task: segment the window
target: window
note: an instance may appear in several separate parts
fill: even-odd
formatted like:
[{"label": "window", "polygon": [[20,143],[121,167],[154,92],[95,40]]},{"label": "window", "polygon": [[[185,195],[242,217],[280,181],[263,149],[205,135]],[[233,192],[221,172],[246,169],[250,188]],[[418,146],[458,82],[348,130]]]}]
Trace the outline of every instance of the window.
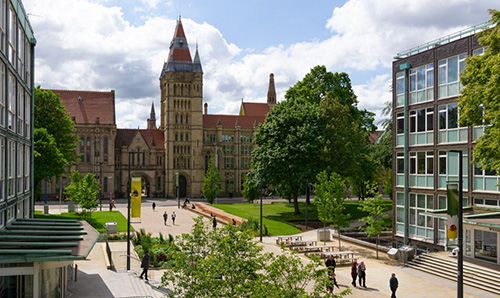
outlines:
[{"label": "window", "polygon": [[80,139],[80,145],[79,143],[80,151],[80,157],[83,163],[85,161],[84,158],[84,139],[82,136]]},{"label": "window", "polygon": [[6,53],[5,43],[6,39],[6,19],[7,21],[6,14],[6,0],[0,0],[0,50],[4,53]]},{"label": "window", "polygon": [[410,104],[418,103],[428,101],[434,100],[434,90],[433,86],[434,82],[434,73],[433,64],[429,64],[416,68],[410,69],[409,82],[409,89]]},{"label": "window", "polygon": [[222,135],[222,142],[233,142],[234,140],[234,135]]},{"label": "window", "polygon": [[22,136],[24,135],[24,114],[23,116],[24,110],[24,100],[25,102],[24,93],[24,89],[21,84],[18,84],[17,101],[17,133]]},{"label": "window", "polygon": [[409,233],[411,238],[432,241],[434,236],[434,219],[430,217],[421,214],[434,209],[434,196],[431,194],[420,194],[410,193],[409,196],[410,203],[409,206]]},{"label": "window", "polygon": [[396,155],[396,180],[396,185],[402,186],[403,184],[404,186],[404,170],[405,166],[404,161],[404,153],[402,152],[397,152]]},{"label": "window", "polygon": [[15,115],[16,111],[15,107],[16,99],[16,81],[14,76],[10,71],[8,74],[8,99],[7,97],[8,103],[8,118],[7,116],[8,127],[10,130],[15,131]]},{"label": "window", "polygon": [[484,53],[487,48],[488,47],[484,47],[480,48],[473,50],[473,55],[483,55]]},{"label": "window", "polygon": [[5,200],[4,194],[5,176],[5,172],[4,172],[6,160],[4,159],[5,155],[5,138],[1,137],[0,138],[0,186],[0,202],[4,200]]},{"label": "window", "polygon": [[225,169],[234,169],[234,158],[224,158]]},{"label": "window", "polygon": [[7,145],[7,180],[7,194],[8,198],[12,197],[15,193],[15,177],[16,155],[16,146],[14,142],[10,140],[8,140]]},{"label": "window", "polygon": [[216,141],[216,135],[214,134],[207,134],[206,137],[206,141],[211,143],[215,143]]},{"label": "window", "polygon": [[103,160],[104,162],[108,162],[108,139],[109,138],[105,137],[103,139]]},{"label": "window", "polygon": [[25,34],[24,33],[23,28],[19,22],[17,27],[18,29],[17,39],[18,37],[17,44],[17,50],[18,48],[17,54],[18,52],[17,59],[17,67],[18,73],[24,80],[24,70],[25,72],[24,63],[24,57],[25,47],[24,43],[25,39],[24,38]]},{"label": "window", "polygon": [[433,144],[434,137],[433,128],[434,110],[433,106],[428,108],[415,110],[410,111],[410,132],[409,137],[410,141],[410,145],[422,145]]},{"label": "window", "polygon": [[500,207],[500,200],[498,199],[479,198],[475,198],[474,201],[474,205],[478,206],[495,207]]},{"label": "window", "polygon": [[404,138],[404,113],[397,113],[396,116],[396,146],[403,146],[404,144],[405,139]]},{"label": "window", "polygon": [[240,138],[240,142],[243,143],[251,143],[252,141],[252,137],[250,136],[245,135],[241,135]]},{"label": "window", "polygon": [[31,137],[31,97],[29,93],[25,91],[25,135],[27,139],[30,139]]},{"label": "window", "polygon": [[410,186],[419,187],[426,187],[430,188],[434,187],[434,155],[433,151],[420,151],[418,152],[410,152],[410,169],[409,174]]},{"label": "window", "polygon": [[[24,181],[25,179],[24,186],[24,191],[28,191],[30,187],[30,156],[31,150],[30,146],[25,146],[25,153],[24,160],[25,158],[24,167],[25,167],[24,172]],[[63,180],[64,182],[64,177]]]},{"label": "window", "polygon": [[438,143],[445,143],[468,142],[468,132],[467,127],[461,127],[458,125],[459,113],[457,103],[451,103],[453,104],[443,105],[439,106],[439,134]]},{"label": "window", "polygon": [[444,98],[459,95],[463,87],[460,81],[460,73],[465,69],[465,64],[466,54],[463,54],[456,56],[445,59],[438,62],[438,68],[439,66],[438,75],[439,86],[438,93],[438,98]]},{"label": "window", "polygon": [[240,154],[243,155],[250,155],[252,150],[252,146],[247,146],[241,145],[240,148]]},{"label": "window", "polygon": [[89,163],[91,162],[90,153],[91,146],[91,142],[90,137],[87,137],[86,146],[86,162]]},{"label": "window", "polygon": [[158,176],[157,179],[157,191],[161,191],[161,181],[162,183],[161,179],[161,176]]},{"label": "window", "polygon": [[491,191],[496,192],[500,191],[500,188],[497,186],[499,182],[499,175],[494,171],[487,169],[482,169],[480,165],[474,164],[474,191]]},{"label": "window", "polygon": [[404,81],[405,83],[404,76],[404,72],[400,72],[396,74],[396,107],[403,106],[404,104],[404,88],[405,90]]},{"label": "window", "polygon": [[10,19],[9,28],[9,41],[8,39],[9,45],[9,55],[8,53],[9,61],[10,63],[15,66],[16,64],[16,50],[17,28],[17,21],[16,14],[13,7],[9,5],[9,21]]},{"label": "window", "polygon": [[5,107],[6,102],[5,93],[5,82],[6,70],[5,65],[4,63],[0,61],[0,67],[1,75],[0,80],[1,78],[0,87],[0,126],[3,127],[5,126],[5,111],[6,105]]},{"label": "window", "polygon": [[396,234],[399,235],[403,235],[404,233],[404,222],[405,218],[404,205],[404,193],[400,192],[397,192],[396,195]]},{"label": "window", "polygon": [[246,157],[242,158],[241,159],[241,168],[244,169],[249,169],[250,167],[250,158],[244,158]]},{"label": "window", "polygon": [[108,192],[108,177],[103,177],[103,191],[104,193]]},{"label": "window", "polygon": [[24,145],[20,143],[17,144],[18,147],[17,150],[18,157],[17,155],[17,181],[16,185],[17,187],[17,191],[15,191],[19,194],[24,190],[23,183],[24,179],[23,175],[24,163],[24,153],[25,155],[24,149]]},{"label": "window", "polygon": [[[459,158],[458,153],[454,152],[443,151],[439,151],[439,166],[438,164],[439,172],[438,182],[439,184],[437,188],[446,189],[447,185],[447,181],[458,181],[458,176]],[[468,159],[468,155],[467,150],[462,150],[462,159],[463,187],[465,191],[468,186]]]},{"label": "window", "polygon": [[234,153],[234,146],[232,145],[225,145],[224,144],[223,149],[224,154],[233,155]]},{"label": "window", "polygon": [[232,173],[226,173],[225,176],[225,191],[229,193],[234,191],[234,174]]}]

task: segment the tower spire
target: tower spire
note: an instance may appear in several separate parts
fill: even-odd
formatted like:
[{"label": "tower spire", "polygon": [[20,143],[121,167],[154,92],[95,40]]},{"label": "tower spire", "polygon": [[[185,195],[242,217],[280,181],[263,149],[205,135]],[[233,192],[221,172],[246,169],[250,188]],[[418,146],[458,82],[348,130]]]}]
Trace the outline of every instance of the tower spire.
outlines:
[{"label": "tower spire", "polygon": [[267,96],[267,103],[270,108],[276,104],[276,94],[274,80],[274,75],[275,74],[271,73],[269,79],[269,84]]},{"label": "tower spire", "polygon": [[147,128],[150,129],[156,129],[156,119],[154,106],[154,102],[152,102],[151,110],[150,114],[150,118],[148,119],[147,120]]}]

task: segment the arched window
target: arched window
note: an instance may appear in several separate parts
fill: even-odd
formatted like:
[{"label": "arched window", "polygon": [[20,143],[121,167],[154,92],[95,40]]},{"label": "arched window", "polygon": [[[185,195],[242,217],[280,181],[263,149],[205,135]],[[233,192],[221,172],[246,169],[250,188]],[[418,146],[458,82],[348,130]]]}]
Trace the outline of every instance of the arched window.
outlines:
[{"label": "arched window", "polygon": [[178,116],[176,113],[175,118],[175,124],[179,123],[178,122]]},{"label": "arched window", "polygon": [[182,125],[183,121],[183,116],[181,113],[180,118],[180,122]]},{"label": "arched window", "polygon": [[186,113],[185,119],[185,123],[188,124],[189,123],[188,119],[189,121],[189,117]]},{"label": "arched window", "polygon": [[180,133],[180,141],[183,141],[183,135],[184,134]]},{"label": "arched window", "polygon": [[175,137],[175,141],[178,141],[178,134],[176,132]]},{"label": "arched window", "polygon": [[186,133],[185,138],[186,141],[189,141],[188,133]]},{"label": "arched window", "polygon": [[87,137],[86,152],[86,161],[89,162],[90,162],[90,157],[91,141],[90,137]]}]

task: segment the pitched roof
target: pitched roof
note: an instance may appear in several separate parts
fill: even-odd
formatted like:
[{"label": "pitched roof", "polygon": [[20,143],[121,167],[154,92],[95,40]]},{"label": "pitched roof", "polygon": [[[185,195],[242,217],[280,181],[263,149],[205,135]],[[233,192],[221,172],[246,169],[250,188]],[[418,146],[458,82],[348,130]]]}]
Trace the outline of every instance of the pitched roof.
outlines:
[{"label": "pitched roof", "polygon": [[164,136],[161,130],[157,129],[117,129],[117,132],[115,140],[115,148],[119,148],[123,146],[128,147],[131,143],[138,131],[144,139],[146,143],[149,147],[163,148],[164,142]]},{"label": "pitched roof", "polygon": [[64,90],[48,89],[55,93],[60,95],[60,98],[71,118],[74,117],[76,124],[89,124],[94,123],[98,117],[101,124],[116,124],[115,117],[115,90],[108,91],[93,91],[71,90]]},{"label": "pitched roof", "polygon": [[378,130],[372,133],[370,133],[369,138],[370,142],[372,143],[376,143],[378,139],[381,135],[383,132],[382,130]]},{"label": "pitched roof", "polygon": [[209,115],[204,113],[203,118],[203,127],[217,127],[219,123],[223,127],[230,128],[234,128],[238,123],[241,128],[253,128],[255,124],[259,124],[263,123],[265,119],[265,115],[263,116],[252,116],[230,115],[221,115],[213,114]]},{"label": "pitched roof", "polygon": [[258,103],[242,102],[242,107],[240,113],[240,115],[247,116],[254,116],[265,117],[269,111],[269,107],[267,103]]}]

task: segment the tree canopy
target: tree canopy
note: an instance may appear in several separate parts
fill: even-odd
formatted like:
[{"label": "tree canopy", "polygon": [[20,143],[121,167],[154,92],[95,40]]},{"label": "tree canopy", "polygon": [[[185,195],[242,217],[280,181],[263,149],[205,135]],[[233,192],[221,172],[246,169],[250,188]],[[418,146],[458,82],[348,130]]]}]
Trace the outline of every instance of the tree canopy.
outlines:
[{"label": "tree canopy", "polygon": [[79,171],[76,170],[72,172],[71,181],[65,189],[65,193],[69,197],[65,200],[70,200],[78,204],[84,211],[84,212],[89,214],[89,218],[91,218],[91,212],[99,206],[97,194],[98,196],[101,186],[97,181],[95,175],[89,173],[84,176],[81,175]]},{"label": "tree canopy", "polygon": [[460,112],[460,116],[459,121],[461,126],[486,125],[484,135],[479,138],[473,152],[473,161],[484,168],[500,172],[500,133],[500,68],[498,67],[500,64],[500,11],[491,9],[489,10],[494,27],[485,30],[477,34],[479,43],[486,48],[483,55],[474,55],[467,58],[465,69],[461,76],[461,82],[464,86],[462,94],[458,99]]},{"label": "tree canopy", "polygon": [[218,197],[222,192],[220,172],[217,168],[215,164],[215,160],[214,156],[211,156],[209,162],[208,170],[204,178],[203,186],[202,187],[202,191],[203,197],[207,199],[209,203],[213,203],[214,199]]},{"label": "tree canopy", "polygon": [[42,180],[58,176],[66,172],[66,168],[79,158],[75,155],[75,150],[78,139],[75,133],[74,123],[70,118],[61,102],[59,95],[55,94],[49,90],[42,90],[39,85],[35,90],[34,119],[34,133],[35,137],[34,152],[35,159],[34,164],[34,183],[36,188]]},{"label": "tree canopy", "polygon": [[289,89],[285,95],[286,100],[274,106],[257,132],[254,141],[258,146],[252,153],[252,163],[258,177],[267,185],[278,189],[279,195],[294,201],[295,213],[299,214],[297,198],[304,189],[306,184],[315,182],[317,174],[323,170],[339,173],[344,178],[351,177],[353,181],[361,180],[372,174],[371,160],[367,154],[367,148],[369,132],[374,131],[373,118],[373,113],[357,108],[357,99],[352,88],[349,77],[346,73],[336,73],[328,72],[325,66],[316,66],[304,78]]}]

